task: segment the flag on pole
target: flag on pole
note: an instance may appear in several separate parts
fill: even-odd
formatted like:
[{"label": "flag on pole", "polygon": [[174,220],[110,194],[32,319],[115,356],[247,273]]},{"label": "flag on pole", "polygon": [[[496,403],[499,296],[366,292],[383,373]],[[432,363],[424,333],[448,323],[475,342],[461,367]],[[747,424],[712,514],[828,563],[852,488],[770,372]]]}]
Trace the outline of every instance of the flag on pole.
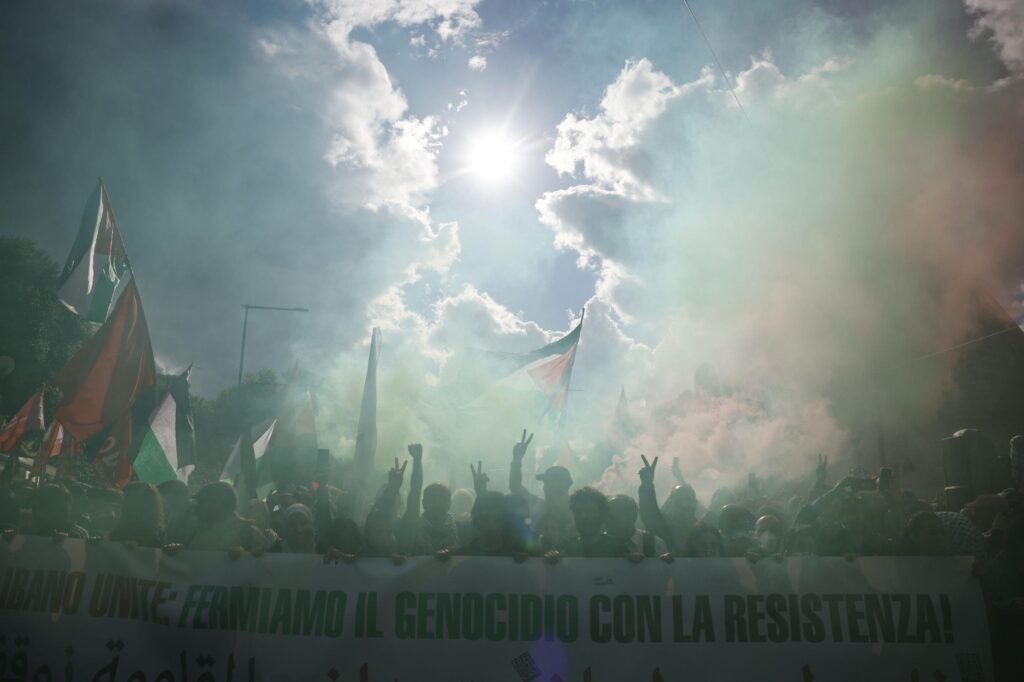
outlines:
[{"label": "flag on pole", "polygon": [[[544,397],[540,408],[541,418],[549,418],[561,425],[565,418],[568,392],[583,323],[582,315],[579,323],[566,335],[538,349],[523,353],[502,353],[490,351],[477,352],[475,357],[466,358],[460,373],[460,382],[466,373],[477,385],[477,390],[470,387],[469,394],[477,393],[469,402],[478,402],[487,394],[499,390],[506,393],[515,391],[530,392],[540,391]],[[479,392],[482,383],[483,393]]]},{"label": "flag on pole", "polygon": [[11,452],[16,448],[26,433],[33,431],[41,431],[45,429],[43,411],[43,387],[34,393],[16,414],[7,421],[0,433],[0,452]]},{"label": "flag on pole", "polygon": [[71,436],[66,433],[62,425],[57,421],[53,421],[46,431],[31,468],[31,473],[35,475],[42,475],[52,459],[59,458],[60,470],[66,472],[70,470],[70,460],[79,450],[78,445]]},{"label": "flag on pole", "polygon": [[130,266],[121,236],[119,232],[104,184],[99,180],[85,207],[77,236],[58,282],[58,297],[67,308],[90,322],[101,323],[105,321],[116,291],[126,275],[130,273]]},{"label": "flag on pole", "polygon": [[145,434],[141,438],[132,466],[137,478],[155,485],[171,480],[177,479],[187,484],[190,475],[195,467],[195,434],[189,394],[188,378],[191,371],[191,366],[180,375],[176,377],[151,414]]},{"label": "flag on pole", "polygon": [[131,406],[142,393],[156,383],[155,365],[151,343],[143,311],[134,281],[129,281],[110,316],[58,374],[52,383],[64,393],[56,412],[56,418],[77,441],[84,442],[122,418],[127,418]]},{"label": "flag on pole", "polygon": [[131,452],[133,428],[133,413],[129,410],[110,426],[88,442],[84,447],[86,455],[91,462],[93,471],[98,481],[112,488],[122,488],[132,480]]},{"label": "flag on pole", "polygon": [[172,382],[169,391],[175,402],[176,408],[176,449],[179,477],[184,473],[183,481],[188,484],[188,478],[194,470],[197,463],[197,453],[194,415],[191,402],[190,379],[192,364]]},{"label": "flag on pole", "polygon": [[[264,457],[275,431],[277,420],[275,419],[261,436],[251,444],[256,468],[255,476],[257,492],[272,483],[272,478],[269,474],[269,470],[264,464]],[[248,433],[237,440],[220,475],[219,480],[228,480],[237,488],[245,484],[242,474],[242,447],[248,444],[243,443],[243,437],[248,438]]]},{"label": "flag on pole", "polygon": [[376,327],[372,331],[366,376],[363,390],[359,420],[357,430],[354,458],[354,467],[357,481],[365,479],[374,468],[374,460],[378,437],[376,417],[377,403],[376,376],[379,357],[381,349],[382,337],[380,329]]}]

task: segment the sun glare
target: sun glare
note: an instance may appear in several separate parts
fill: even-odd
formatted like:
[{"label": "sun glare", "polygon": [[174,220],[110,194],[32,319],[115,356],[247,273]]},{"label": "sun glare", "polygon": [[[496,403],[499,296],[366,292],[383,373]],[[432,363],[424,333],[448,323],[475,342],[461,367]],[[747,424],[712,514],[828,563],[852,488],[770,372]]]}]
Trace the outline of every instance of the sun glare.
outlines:
[{"label": "sun glare", "polygon": [[508,181],[515,173],[518,162],[516,143],[498,131],[488,131],[471,139],[468,147],[467,171],[486,185],[496,185]]}]

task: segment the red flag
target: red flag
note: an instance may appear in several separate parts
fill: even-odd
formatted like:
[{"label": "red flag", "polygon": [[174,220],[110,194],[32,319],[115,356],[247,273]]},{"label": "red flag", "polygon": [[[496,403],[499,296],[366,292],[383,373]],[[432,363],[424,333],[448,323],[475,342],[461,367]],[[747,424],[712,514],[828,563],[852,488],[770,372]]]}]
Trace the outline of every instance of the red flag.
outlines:
[{"label": "red flag", "polygon": [[100,481],[114,488],[122,488],[130,482],[132,477],[132,469],[129,455],[132,439],[132,417],[129,411],[111,427],[94,457],[92,463],[95,474]]},{"label": "red flag", "polygon": [[0,452],[11,452],[18,444],[26,433],[30,431],[40,431],[44,429],[43,405],[43,391],[41,387],[38,392],[32,395],[29,399],[15,415],[8,420],[0,434]]},{"label": "red flag", "polygon": [[40,475],[44,473],[51,458],[60,457],[60,469],[65,472],[69,471],[70,461],[73,456],[78,450],[78,446],[73,437],[66,433],[62,425],[58,421],[53,421],[45,434],[31,469],[31,474]]},{"label": "red flag", "polygon": [[117,302],[116,307],[104,323],[54,379],[54,385],[63,392],[63,398],[56,411],[56,417],[77,441],[82,442],[98,433],[127,414],[133,402],[145,389],[155,384],[156,376],[152,347],[141,304],[134,281],[130,281]]}]

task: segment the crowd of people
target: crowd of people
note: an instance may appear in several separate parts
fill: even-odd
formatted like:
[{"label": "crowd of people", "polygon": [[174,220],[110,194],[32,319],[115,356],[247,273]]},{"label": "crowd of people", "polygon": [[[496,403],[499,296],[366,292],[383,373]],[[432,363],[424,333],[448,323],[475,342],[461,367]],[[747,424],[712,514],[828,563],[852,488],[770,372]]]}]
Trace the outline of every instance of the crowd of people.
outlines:
[{"label": "crowd of people", "polygon": [[[957,510],[940,500],[925,500],[899,487],[899,472],[884,468],[877,476],[847,475],[828,485],[828,459],[820,456],[813,474],[805,482],[767,492],[753,473],[741,489],[719,488],[705,505],[681,474],[678,458],[670,465],[675,484],[660,503],[655,481],[659,459],[642,457],[636,495],[608,495],[593,486],[576,486],[569,470],[555,464],[537,475],[542,495],[533,495],[523,484],[523,462],[533,437],[525,433],[512,449],[507,492],[494,491],[482,465],[470,466],[474,488],[452,490],[440,482],[424,486],[422,445],[409,444],[407,462],[396,459],[376,497],[360,504],[358,492],[327,485],[276,489],[264,498],[241,499],[231,482],[209,483],[194,492],[176,479],[157,486],[135,481],[119,491],[58,480],[34,482],[19,478],[0,490],[0,528],[9,533],[98,538],[173,551],[184,548],[258,554],[277,552],[319,554],[342,562],[377,556],[401,562],[410,556],[505,556],[520,562],[535,556],[555,563],[566,557],[649,559],[670,562],[679,557],[744,557],[752,561],[804,555],[857,556],[914,555],[972,555],[990,607],[994,642],[1008,644],[1024,631],[1024,492],[1017,487],[981,494]],[[1011,446],[1024,454],[1024,438],[1017,436]],[[408,489],[402,497],[409,462]]]},{"label": "crowd of people", "polygon": [[[884,469],[879,476],[849,475],[829,486],[827,458],[819,457],[812,482],[802,491],[764,493],[755,473],[740,490],[720,487],[705,506],[683,477],[677,458],[671,464],[675,485],[660,504],[654,481],[659,460],[642,457],[637,495],[607,495],[593,486],[575,487],[570,471],[555,464],[537,476],[543,495],[533,495],[523,484],[523,461],[531,440],[525,433],[512,449],[507,494],[494,490],[482,466],[470,466],[474,488],[451,490],[441,482],[423,486],[423,447],[409,444],[407,462],[396,459],[382,488],[362,515],[354,492],[327,485],[276,489],[264,498],[240,499],[235,487],[225,480],[207,484],[193,493],[183,482],[172,480],[156,486],[137,480],[119,491],[58,479],[34,483],[23,479],[10,482],[0,496],[0,527],[7,531],[47,535],[61,533],[80,538],[100,537],[149,547],[331,554],[340,557],[399,557],[420,555],[541,556],[552,562],[562,557],[612,558],[739,557],[757,558],[814,554],[840,556],[889,555],[971,555],[981,564],[1013,560],[1024,528],[1024,492],[1012,487],[997,493],[984,493],[957,510],[901,490],[892,470]],[[403,505],[402,491],[409,462],[412,466]]]}]

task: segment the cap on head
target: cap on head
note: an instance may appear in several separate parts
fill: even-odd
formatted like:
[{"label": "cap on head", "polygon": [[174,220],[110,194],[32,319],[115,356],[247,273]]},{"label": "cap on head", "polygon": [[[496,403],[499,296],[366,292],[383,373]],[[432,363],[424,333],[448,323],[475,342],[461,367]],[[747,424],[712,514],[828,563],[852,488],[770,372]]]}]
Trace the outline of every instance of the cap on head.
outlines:
[{"label": "cap on head", "polygon": [[568,489],[573,483],[571,475],[565,467],[557,465],[550,467],[544,472],[536,477],[538,481],[557,486],[562,486]]}]

